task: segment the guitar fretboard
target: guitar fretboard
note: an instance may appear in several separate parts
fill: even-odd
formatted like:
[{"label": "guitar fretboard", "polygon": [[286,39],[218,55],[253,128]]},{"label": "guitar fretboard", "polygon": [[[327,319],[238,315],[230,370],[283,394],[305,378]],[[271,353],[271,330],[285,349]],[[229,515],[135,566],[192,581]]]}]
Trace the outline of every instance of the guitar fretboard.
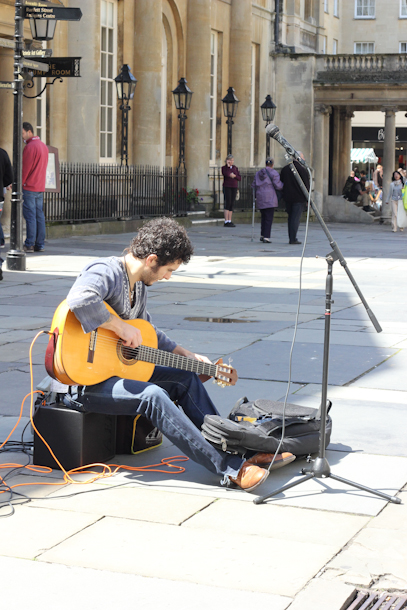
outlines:
[{"label": "guitar fretboard", "polygon": [[162,350],[142,345],[131,351],[133,351],[137,359],[146,362],[152,363],[156,365],[169,367],[189,371],[214,377],[217,375],[217,365],[201,362],[197,360]]}]

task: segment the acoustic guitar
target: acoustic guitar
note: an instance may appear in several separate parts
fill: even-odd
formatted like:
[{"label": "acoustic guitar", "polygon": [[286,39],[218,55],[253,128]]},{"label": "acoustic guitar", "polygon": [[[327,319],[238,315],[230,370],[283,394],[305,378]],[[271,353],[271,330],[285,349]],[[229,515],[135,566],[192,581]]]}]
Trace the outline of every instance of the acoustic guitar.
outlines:
[{"label": "acoustic guitar", "polygon": [[[220,386],[236,385],[237,377],[236,370],[219,360],[214,364],[205,363],[194,359],[157,349],[158,341],[154,327],[147,321],[142,319],[126,320],[126,322],[139,329],[144,342],[137,349],[124,346],[122,340],[112,331],[100,328],[85,334],[75,315],[69,308],[65,299],[55,311],[51,326],[51,335],[46,352],[45,363],[48,374],[62,383],[69,385],[94,385],[114,376],[122,378],[141,381],[149,381],[156,365],[195,372],[204,380],[213,377]],[[105,303],[109,312],[118,317],[111,307]]]}]

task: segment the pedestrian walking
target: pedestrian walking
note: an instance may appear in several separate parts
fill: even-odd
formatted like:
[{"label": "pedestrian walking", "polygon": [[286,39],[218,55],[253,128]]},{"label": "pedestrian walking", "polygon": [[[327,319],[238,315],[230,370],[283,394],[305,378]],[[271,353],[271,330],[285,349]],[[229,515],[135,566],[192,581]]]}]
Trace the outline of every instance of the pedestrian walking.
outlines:
[{"label": "pedestrian walking", "polygon": [[270,239],[271,231],[275,208],[278,208],[278,199],[276,190],[283,190],[283,184],[278,173],[274,168],[274,160],[268,156],[265,162],[265,168],[263,168],[256,173],[252,186],[255,190],[256,206],[261,214],[261,232],[260,241],[266,243],[271,243]]},{"label": "pedestrian walking", "polygon": [[399,227],[402,232],[407,225],[407,214],[404,208],[402,191],[404,184],[401,174],[398,171],[394,171],[392,176],[392,180],[387,197],[386,205],[391,203],[392,221],[392,231],[396,233]]},{"label": "pedestrian walking", "polygon": [[[0,219],[3,213],[4,199],[4,195],[7,189],[11,189],[11,184],[13,180],[13,176],[12,167],[9,157],[7,153],[4,149],[0,148]],[[5,243],[4,234],[2,226],[0,221],[0,247],[3,248]],[[0,282],[3,278],[2,267],[3,260],[0,256]]]},{"label": "pedestrian walking", "polygon": [[[289,244],[293,245],[302,244],[297,238],[298,230],[302,213],[305,209],[308,201],[290,167],[290,163],[281,170],[281,179],[284,185],[283,190],[283,196],[286,203],[286,210],[288,214],[288,226]],[[309,191],[310,185],[309,175],[307,169],[294,159],[293,163],[307,190]],[[301,158],[304,159],[303,153],[299,151]]]},{"label": "pedestrian walking", "polygon": [[229,154],[225,160],[225,164],[222,168],[222,173],[224,177],[223,189],[224,193],[224,227],[235,227],[235,225],[232,221],[232,213],[238,190],[238,181],[241,181],[241,177],[238,169],[234,164],[234,160],[233,155]]},{"label": "pedestrian walking", "polygon": [[24,252],[44,251],[45,238],[45,219],[43,211],[43,193],[45,189],[46,179],[46,173],[48,161],[48,149],[38,136],[34,136],[32,124],[25,122],[23,124],[22,135],[26,145],[23,151],[22,176],[23,198],[23,214],[26,224],[26,238],[24,246]]}]

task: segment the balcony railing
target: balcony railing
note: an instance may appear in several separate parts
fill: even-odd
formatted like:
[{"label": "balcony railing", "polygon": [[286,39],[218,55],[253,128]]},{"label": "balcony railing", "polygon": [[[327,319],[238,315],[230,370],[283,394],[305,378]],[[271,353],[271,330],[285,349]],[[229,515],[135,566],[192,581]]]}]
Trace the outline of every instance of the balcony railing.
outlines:
[{"label": "balcony railing", "polygon": [[318,56],[316,59],[316,71],[317,73],[316,82],[327,83],[340,83],[353,82],[357,83],[376,82],[407,82],[407,54],[344,54],[340,55],[330,55]]}]

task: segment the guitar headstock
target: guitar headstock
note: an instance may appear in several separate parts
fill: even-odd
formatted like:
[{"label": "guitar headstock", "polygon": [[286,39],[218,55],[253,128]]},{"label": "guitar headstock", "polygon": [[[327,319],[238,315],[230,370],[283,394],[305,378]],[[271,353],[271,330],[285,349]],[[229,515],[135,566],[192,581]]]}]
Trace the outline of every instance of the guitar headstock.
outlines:
[{"label": "guitar headstock", "polygon": [[215,363],[217,367],[217,372],[214,379],[214,382],[222,387],[230,386],[231,385],[235,385],[238,379],[237,372],[232,366],[224,364],[222,359],[220,359]]}]

